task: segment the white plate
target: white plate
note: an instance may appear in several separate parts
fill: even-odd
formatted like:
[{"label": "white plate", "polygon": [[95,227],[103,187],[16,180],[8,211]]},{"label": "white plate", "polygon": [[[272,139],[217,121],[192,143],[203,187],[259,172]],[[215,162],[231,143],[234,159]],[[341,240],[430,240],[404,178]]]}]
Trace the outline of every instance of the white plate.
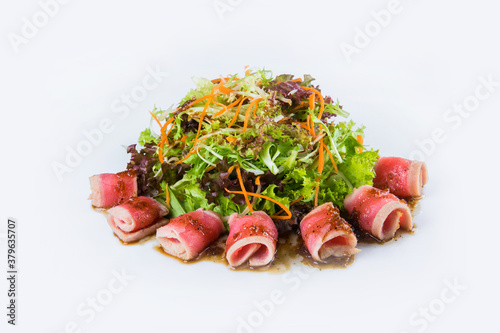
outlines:
[{"label": "white plate", "polygon": [[[494,83],[488,96],[480,77],[500,81],[497,5],[483,0],[473,4],[442,1],[438,3],[401,1],[402,10],[391,16],[391,22],[348,62],[340,50],[341,43],[354,43],[357,28],[364,29],[390,3],[295,1],[218,1],[116,2],[72,2],[61,6],[53,18],[15,52],[8,39],[11,33],[22,33],[23,22],[42,10],[38,4],[13,4],[0,12],[1,30],[6,48],[2,55],[1,107],[2,164],[1,220],[12,217],[18,220],[18,326],[7,325],[3,307],[1,332],[236,332],[301,332],[308,330],[348,332],[461,332],[498,330],[496,300],[500,297],[497,236],[499,232],[496,195],[498,172],[496,136],[499,122],[500,88]],[[366,125],[366,143],[380,149],[382,155],[408,157],[436,131],[445,133],[443,143],[428,144],[426,158],[430,179],[416,219],[416,233],[382,246],[365,246],[352,265],[342,270],[306,271],[297,266],[285,275],[231,271],[225,266],[209,262],[185,266],[156,252],[151,242],[136,246],[122,246],[110,231],[103,216],[90,209],[88,177],[95,173],[123,171],[128,159],[121,145],[133,144],[149,120],[148,112],[155,105],[165,108],[176,103],[192,86],[191,75],[213,77],[242,70],[244,65],[267,68],[279,73],[313,74],[325,94],[338,98],[356,122]],[[113,127],[90,147],[88,155],[75,162],[59,181],[53,169],[55,162],[66,164],[69,149],[75,149],[86,140],[84,132],[101,127],[107,118]],[[476,109],[450,121],[448,109],[467,100],[471,104],[478,88],[482,94]],[[221,21],[214,8],[222,2],[232,6]],[[7,304],[7,280],[0,279],[1,304]],[[127,110],[123,95],[136,93],[136,101]],[[6,273],[5,245],[0,246],[1,268]],[[115,275],[123,272],[134,279],[117,280]],[[140,87],[149,87],[143,97]]]}]

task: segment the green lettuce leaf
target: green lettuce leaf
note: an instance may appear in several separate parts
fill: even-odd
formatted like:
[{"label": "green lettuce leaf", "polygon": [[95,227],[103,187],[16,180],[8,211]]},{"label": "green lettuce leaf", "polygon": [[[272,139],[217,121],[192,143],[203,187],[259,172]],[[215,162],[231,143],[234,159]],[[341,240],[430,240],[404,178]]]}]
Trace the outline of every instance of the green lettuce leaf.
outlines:
[{"label": "green lettuce leaf", "polygon": [[377,161],[378,161],[379,157],[378,151],[370,150],[350,156],[343,161],[345,162],[339,165],[339,171],[343,173],[348,180],[349,180],[353,187],[357,188],[363,185],[373,185],[373,178],[375,177],[374,166]]}]

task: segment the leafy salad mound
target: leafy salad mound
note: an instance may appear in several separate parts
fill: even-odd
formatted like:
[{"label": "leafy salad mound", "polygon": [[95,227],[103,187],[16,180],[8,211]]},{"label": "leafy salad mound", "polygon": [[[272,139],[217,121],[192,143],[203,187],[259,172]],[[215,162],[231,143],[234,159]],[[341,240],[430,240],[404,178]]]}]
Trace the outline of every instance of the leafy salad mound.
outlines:
[{"label": "leafy salad mound", "polygon": [[344,198],[356,187],[367,184],[371,186],[374,175],[373,167],[379,157],[378,152],[363,145],[363,127],[357,127],[353,121],[347,121],[348,113],[330,97],[322,95],[321,90],[312,84],[314,80],[309,74],[300,79],[290,75],[273,76],[269,70],[251,71],[247,68],[243,76],[233,75],[212,80],[195,78],[196,88],[188,92],[176,108],[165,110],[155,108],[152,112],[152,125],[141,133],[138,143],[129,146],[127,151],[132,157],[126,168],[137,171],[140,195],[150,196],[167,205],[173,217],[201,208],[212,210],[225,217],[233,213],[243,214],[262,209],[276,221],[287,221],[293,224],[301,213],[329,201],[342,210]]}]

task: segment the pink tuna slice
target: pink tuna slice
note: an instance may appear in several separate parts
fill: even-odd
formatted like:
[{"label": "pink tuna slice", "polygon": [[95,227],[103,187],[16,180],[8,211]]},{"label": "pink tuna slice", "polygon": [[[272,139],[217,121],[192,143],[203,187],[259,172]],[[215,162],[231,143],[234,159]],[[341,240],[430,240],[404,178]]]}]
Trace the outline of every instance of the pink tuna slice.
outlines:
[{"label": "pink tuna slice", "polygon": [[141,196],[132,199],[120,205],[114,207],[108,210],[108,221],[124,232],[134,232],[147,227],[153,224],[160,218],[168,214],[168,210],[165,206],[150,198]]},{"label": "pink tuna slice", "polygon": [[221,217],[217,213],[201,208],[197,210],[177,217],[171,220],[169,224],[157,230],[156,236],[165,252],[171,255],[179,258],[183,260],[191,260],[195,258],[206,248],[216,240],[225,230]]},{"label": "pink tuna slice", "polygon": [[273,260],[275,255],[278,236],[277,228],[271,218],[264,211],[257,211],[249,215],[240,217],[235,213],[230,215],[228,224],[230,231],[226,244],[226,257],[230,266],[235,267],[239,266],[248,261],[250,266],[263,266],[268,264]]},{"label": "pink tuna slice", "polygon": [[358,253],[360,250],[356,249],[357,239],[350,225],[340,216],[338,208],[334,207],[332,203],[325,203],[315,208],[303,218],[300,224],[301,235],[308,250],[314,260],[322,262],[327,258],[331,256],[339,257],[348,256]]},{"label": "pink tuna slice", "polygon": [[90,177],[91,194],[90,197],[93,206],[99,208],[109,208],[125,202],[132,198],[137,197],[138,192],[136,171],[129,170],[114,174],[108,173],[96,175]]},{"label": "pink tuna slice", "polygon": [[354,191],[345,198],[344,203],[345,208],[357,221],[362,229],[381,240],[387,240],[393,238],[399,227],[410,231],[413,227],[411,212],[407,204],[401,201],[394,195],[388,192],[366,185],[354,190]]},{"label": "pink tuna slice", "polygon": [[425,163],[417,161],[413,161],[402,158],[394,157],[381,157],[374,167],[376,175],[373,181],[374,187],[385,190],[387,189],[393,194],[399,197],[406,197],[421,196],[423,187],[427,183],[428,177],[427,169]]},{"label": "pink tuna slice", "polygon": [[167,224],[169,220],[165,218],[161,218],[156,220],[154,224],[139,230],[131,232],[125,232],[116,225],[112,219],[108,219],[108,223],[117,237],[122,240],[123,243],[131,243],[142,239],[152,234],[159,228]]}]

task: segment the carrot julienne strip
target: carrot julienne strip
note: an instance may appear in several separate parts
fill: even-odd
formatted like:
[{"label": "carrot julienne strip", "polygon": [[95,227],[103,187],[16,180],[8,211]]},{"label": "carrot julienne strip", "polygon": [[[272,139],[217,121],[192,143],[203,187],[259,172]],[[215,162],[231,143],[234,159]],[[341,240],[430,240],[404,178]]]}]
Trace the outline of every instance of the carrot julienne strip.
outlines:
[{"label": "carrot julienne strip", "polygon": [[[315,201],[314,206],[317,207],[318,205],[318,199],[319,189],[319,185],[318,185],[315,190]],[[317,178],[319,179],[315,180],[319,182],[320,181],[320,177]]]},{"label": "carrot julienne strip", "polygon": [[309,130],[311,135],[314,137],[316,137],[315,131],[314,130],[314,126],[312,118],[312,116],[310,115],[307,116],[308,128]]},{"label": "carrot julienne strip", "polygon": [[[319,182],[321,179],[321,175],[323,171],[324,163],[324,156],[323,149],[324,145],[323,143],[323,139],[321,139],[320,142],[319,154],[318,159],[318,172],[320,176],[318,177],[316,181]],[[319,205],[318,204],[319,184],[317,185],[315,192],[315,206]]]},{"label": "carrot julienne strip", "polygon": [[215,102],[217,101],[212,101],[212,104],[214,104],[222,107],[222,110],[218,111],[214,116],[215,117],[216,115],[223,114],[226,110],[227,112],[227,106],[221,103]]},{"label": "carrot julienne strip", "polygon": [[250,104],[247,110],[245,117],[244,125],[242,131],[243,132],[245,132],[247,130],[249,118],[251,111],[251,110],[254,106],[257,108],[256,102],[257,103],[263,99],[261,98],[256,98],[258,99],[254,99]]},{"label": "carrot julienne strip", "polygon": [[303,89],[311,91],[318,96],[318,97],[320,101],[320,110],[318,114],[318,119],[321,119],[324,109],[324,99],[320,92],[317,90],[313,88],[306,87],[302,87]]},{"label": "carrot julienne strip", "polygon": [[292,110],[293,111],[301,109],[305,107],[308,103],[307,101],[307,103],[303,101],[301,101],[299,105],[294,107]]},{"label": "carrot julienne strip", "polygon": [[[200,116],[199,124],[198,128],[197,133],[194,139],[194,142],[196,142],[198,138],[201,131],[202,126],[204,117],[209,106],[212,102],[214,97],[218,94],[214,93],[215,89],[218,86],[214,86],[210,95],[207,95],[197,100],[205,99],[206,96],[208,99]],[[192,105],[193,105],[197,102],[195,100]],[[191,150],[192,153],[194,146],[193,144],[193,148]]]},{"label": "carrot julienne strip", "polygon": [[229,95],[229,94],[234,91],[233,90],[224,86],[221,81],[218,87],[218,88],[221,93]]},{"label": "carrot julienne strip", "polygon": [[298,198],[291,202],[290,205],[291,206],[296,203],[301,201],[301,200],[305,198],[302,196]]},{"label": "carrot julienne strip", "polygon": [[223,114],[229,110],[231,108],[235,106],[239,103],[240,103],[241,99],[241,97],[234,102],[228,105],[227,106],[219,103],[215,103],[214,101],[214,104],[222,105],[223,107],[223,109],[217,112],[213,117],[217,117]]},{"label": "carrot julienne strip", "polygon": [[[171,126],[167,133],[166,132],[165,136],[167,139],[167,143],[168,141],[168,136],[174,127],[175,126]],[[173,118],[172,119],[173,121]]]},{"label": "carrot julienne strip", "polygon": [[252,211],[253,213],[253,209],[251,204],[248,198],[248,194],[244,186],[243,179],[242,181],[241,171],[239,166],[237,166],[236,169],[239,182],[242,190],[241,194],[243,194],[247,205],[251,213]]},{"label": "carrot julienne strip", "polygon": [[162,163],[164,163],[163,150],[163,145],[164,147],[166,137],[163,137],[160,142],[158,148],[158,153],[159,161]]},{"label": "carrot julienne strip", "polygon": [[[276,219],[288,219],[288,217],[282,216],[278,216],[284,211],[283,209],[281,210],[272,216],[271,217],[271,218]],[[305,197],[301,196],[300,197],[292,201],[289,206],[291,206],[290,207],[296,203],[301,201],[301,200]]]},{"label": "carrot julienne strip", "polygon": [[171,117],[161,128],[162,133],[165,134],[165,131],[168,125],[170,125],[175,119],[175,117]]},{"label": "carrot julienne strip", "polygon": [[335,162],[332,154],[328,148],[327,145],[324,145],[324,147],[328,154],[331,161],[336,172],[337,174],[338,172],[338,168],[336,162]]},{"label": "carrot julienne strip", "polygon": [[216,95],[212,92],[211,94],[207,95],[204,96],[190,103],[189,102],[189,107],[190,107],[206,99],[212,98]]},{"label": "carrot julienne strip", "polygon": [[[211,101],[211,99],[209,99],[206,104],[204,108],[200,117],[200,121],[197,133],[195,138],[193,141],[193,146],[189,152],[180,160],[174,163],[175,164],[179,164],[181,163],[190,157],[194,152],[196,144],[198,140],[198,137],[200,133],[202,125],[204,114],[205,114],[209,104]],[[199,140],[202,141],[204,140]]]},{"label": "carrot julienne strip", "polygon": [[308,118],[306,122],[299,122],[299,126],[305,129],[309,132],[310,132],[309,123],[309,121]]},{"label": "carrot julienne strip", "polygon": [[[287,220],[291,218],[292,217],[285,216],[281,216],[273,215],[269,217],[273,218],[271,219],[278,220]],[[281,210],[282,212],[285,210]]]},{"label": "carrot julienne strip", "polygon": [[320,145],[318,161],[319,162],[318,167],[318,173],[321,175],[323,171],[324,163],[324,157],[323,148],[324,146],[323,139],[320,140]]},{"label": "carrot julienne strip", "polygon": [[309,97],[309,107],[312,113],[313,112],[314,114],[315,104],[315,94],[311,94]]},{"label": "carrot julienne strip", "polygon": [[197,140],[201,131],[202,126],[203,122],[203,119],[210,103],[211,102],[210,98],[206,103],[204,108],[200,116],[199,124],[198,128],[197,133],[194,140],[195,141]]},{"label": "carrot julienne strip", "polygon": [[[361,135],[357,135],[356,138],[358,142],[362,145],[363,143],[363,136]],[[362,147],[358,147],[358,150],[360,153],[363,152],[363,148]]]},{"label": "carrot julienne strip", "polygon": [[242,106],[244,101],[250,98],[250,97],[246,96],[248,97],[243,98],[240,103],[238,107],[232,120],[228,126],[228,128],[231,128],[232,126],[236,121],[239,114],[239,112]]},{"label": "carrot julienne strip", "polygon": [[[270,201],[280,206],[288,215],[286,218],[287,219],[291,218],[293,216],[292,215],[289,209],[283,204],[271,198],[260,194],[248,192],[245,192],[247,195],[256,197]],[[239,191],[231,191],[227,189],[225,190],[229,193],[238,194],[243,194],[243,192]],[[284,216],[281,218],[285,218],[286,217]]]},{"label": "carrot julienne strip", "polygon": [[187,153],[186,156],[185,156],[180,160],[174,163],[175,164],[179,164],[186,160],[190,157],[192,156],[192,155],[191,151]]},{"label": "carrot julienne strip", "polygon": [[159,120],[151,111],[150,113],[151,115],[157,123],[159,126],[161,130],[162,127],[161,122]]},{"label": "carrot julienne strip", "polygon": [[[157,117],[155,116],[151,113],[152,115],[156,120],[160,126],[161,130],[161,140],[158,147],[158,156],[161,163],[165,162],[164,161],[163,154],[163,147],[165,144],[169,145],[168,139],[168,135],[165,131],[166,127],[170,124],[175,120],[175,117],[171,117],[162,127]],[[170,131],[173,127],[173,125],[169,131],[170,134]]]}]

